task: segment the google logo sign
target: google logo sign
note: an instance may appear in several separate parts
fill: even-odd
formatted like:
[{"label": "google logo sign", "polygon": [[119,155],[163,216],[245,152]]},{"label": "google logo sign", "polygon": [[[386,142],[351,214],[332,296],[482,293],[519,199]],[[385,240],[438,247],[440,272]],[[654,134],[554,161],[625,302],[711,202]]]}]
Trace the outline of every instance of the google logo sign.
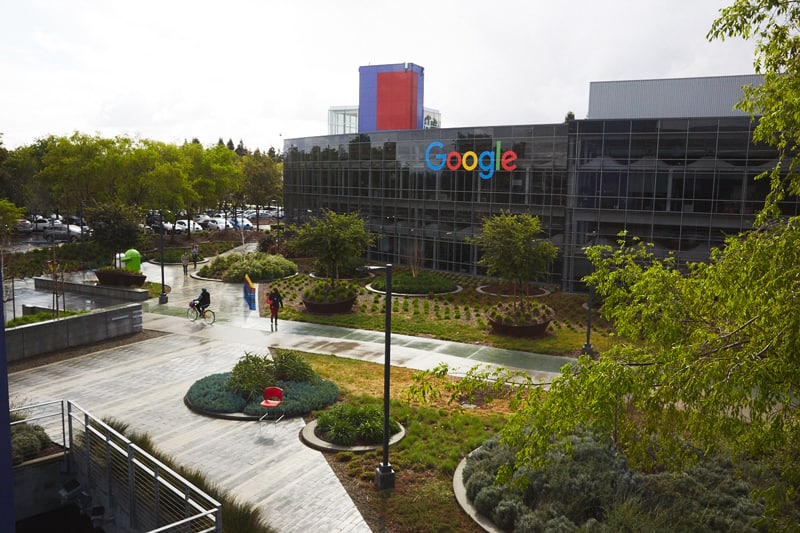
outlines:
[{"label": "google logo sign", "polygon": [[501,146],[501,141],[497,141],[493,151],[484,151],[478,154],[474,151],[467,151],[463,155],[458,152],[454,151],[445,154],[443,150],[444,146],[441,142],[435,141],[428,146],[425,153],[425,161],[428,168],[435,171],[442,170],[445,166],[450,170],[454,171],[462,168],[470,172],[476,168],[480,169],[479,176],[483,179],[490,179],[496,170],[514,171],[517,167],[516,161],[518,157],[514,151],[510,150],[502,151]]}]

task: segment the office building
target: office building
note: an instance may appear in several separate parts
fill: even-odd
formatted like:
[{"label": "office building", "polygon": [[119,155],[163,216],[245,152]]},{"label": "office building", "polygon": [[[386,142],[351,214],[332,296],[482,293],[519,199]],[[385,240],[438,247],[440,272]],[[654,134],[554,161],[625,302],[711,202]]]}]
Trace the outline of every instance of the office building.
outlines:
[{"label": "office building", "polygon": [[[405,129],[291,139],[285,142],[284,188],[287,223],[299,223],[327,208],[342,213],[359,212],[378,239],[368,259],[402,265],[421,257],[424,268],[479,274],[484,273],[476,264],[480,253],[468,239],[480,232],[485,219],[501,212],[530,213],[540,218],[544,235],[560,248],[559,260],[541,278],[568,291],[582,290],[581,278],[591,270],[582,250],[589,243],[615,244],[621,231],[653,243],[657,254],[674,253],[680,262],[706,260],[712,248],[721,246],[726,236],[750,229],[769,188],[769,182],[753,178],[776,164],[776,150],[753,142],[754,121],[732,108],[741,97],[741,85],[762,83],[759,76],[596,82],[591,85],[588,118],[561,123],[430,129]],[[782,204],[784,214],[797,215],[798,203],[794,198]]]}]

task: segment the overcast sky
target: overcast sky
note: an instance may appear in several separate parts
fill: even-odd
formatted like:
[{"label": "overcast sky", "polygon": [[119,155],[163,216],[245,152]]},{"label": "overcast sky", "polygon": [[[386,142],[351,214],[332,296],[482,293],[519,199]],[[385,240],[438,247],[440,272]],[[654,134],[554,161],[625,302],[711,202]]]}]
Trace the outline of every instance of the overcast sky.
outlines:
[{"label": "overcast sky", "polygon": [[245,0],[227,2],[198,0],[0,0],[0,133],[5,147],[12,149],[48,135],[69,135],[76,131],[110,137],[120,135],[178,143],[197,137],[206,146],[228,138],[251,149],[282,149],[284,138],[326,135],[328,107],[358,104],[359,65],[412,62],[425,68],[425,106],[441,110],[443,127],[562,122],[568,110],[585,119],[591,81],[753,74],[753,44],[738,40],[709,43],[705,37],[720,8],[733,0],[563,0],[463,1]]}]

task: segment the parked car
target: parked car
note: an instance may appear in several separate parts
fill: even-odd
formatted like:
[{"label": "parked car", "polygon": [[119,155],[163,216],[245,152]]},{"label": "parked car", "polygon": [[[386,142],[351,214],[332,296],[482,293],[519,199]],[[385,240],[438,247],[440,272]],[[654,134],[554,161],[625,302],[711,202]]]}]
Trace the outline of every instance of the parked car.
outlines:
[{"label": "parked car", "polygon": [[230,219],[230,222],[235,228],[245,230],[252,230],[254,227],[250,220],[246,218],[242,217],[237,217],[239,218],[234,218]]},{"label": "parked car", "polygon": [[12,230],[17,233],[31,233],[34,227],[32,222],[26,219],[19,219]]},{"label": "parked car", "polygon": [[35,216],[33,220],[33,231],[42,231],[46,228],[52,224],[60,224],[62,223],[59,219],[55,218],[50,218],[42,216]]},{"label": "parked car", "polygon": [[150,224],[151,229],[156,233],[161,233],[163,228],[163,232],[168,234],[173,233],[174,227],[172,223],[164,221],[160,224],[157,220]]},{"label": "parked car", "polygon": [[75,225],[84,228],[84,230],[89,229],[89,225],[82,217],[76,216],[68,216],[65,221],[69,224]]},{"label": "parked car", "polygon": [[192,232],[199,232],[203,231],[202,226],[194,221],[188,221],[184,219],[176,221],[174,225],[174,233],[183,233],[189,230]]},{"label": "parked car", "polygon": [[200,226],[205,227],[205,225],[210,218],[208,215],[204,214],[198,214],[193,217],[193,221],[200,225]]},{"label": "parked car", "polygon": [[209,230],[218,230],[233,229],[234,227],[231,222],[226,219],[222,217],[213,217],[209,219],[206,228]]},{"label": "parked car", "polygon": [[43,235],[45,239],[52,242],[59,241],[77,242],[78,241],[87,239],[91,236],[91,232],[79,226],[71,224],[64,224],[59,222],[48,225],[43,231]]}]

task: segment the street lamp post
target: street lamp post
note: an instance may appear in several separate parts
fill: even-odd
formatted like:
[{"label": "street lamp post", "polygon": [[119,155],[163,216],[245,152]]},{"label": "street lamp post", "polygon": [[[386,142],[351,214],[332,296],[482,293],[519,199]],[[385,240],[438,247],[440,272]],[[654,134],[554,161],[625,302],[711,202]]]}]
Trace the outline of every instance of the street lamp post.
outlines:
[{"label": "street lamp post", "polygon": [[[589,284],[589,290],[587,306],[587,318],[586,341],[582,349],[581,353],[585,355],[594,356],[594,351],[590,341],[591,329],[592,304],[593,294],[593,285]],[[596,243],[597,231],[593,231],[586,236],[591,238],[591,243],[592,247]]]},{"label": "street lamp post", "polygon": [[391,341],[392,285],[392,264],[387,264],[383,267],[373,266],[358,267],[360,271],[378,271],[382,270],[386,272],[385,317],[385,347],[384,370],[384,402],[383,425],[383,456],[382,463],[376,468],[375,483],[378,489],[387,489],[395,487],[395,473],[389,462],[389,444],[390,388],[390,381],[391,359],[390,355]]},{"label": "street lamp post", "polygon": [[159,304],[164,304],[168,303],[168,297],[165,291],[164,259],[164,235],[163,214],[162,210],[159,215],[160,239],[160,253],[161,275],[161,293],[159,296]]}]

